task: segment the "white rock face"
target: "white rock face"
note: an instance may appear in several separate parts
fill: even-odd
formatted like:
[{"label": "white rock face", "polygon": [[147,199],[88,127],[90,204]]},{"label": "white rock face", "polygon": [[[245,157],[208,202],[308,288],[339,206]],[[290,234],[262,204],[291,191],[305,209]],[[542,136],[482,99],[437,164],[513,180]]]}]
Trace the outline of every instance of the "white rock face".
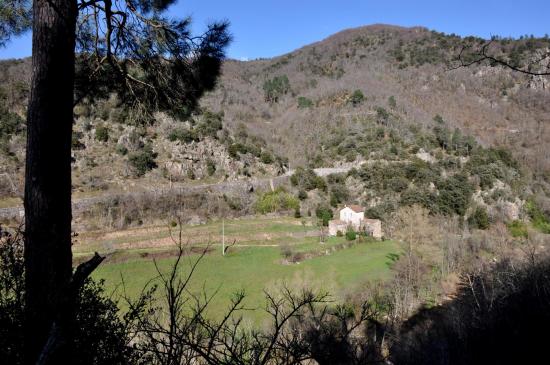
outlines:
[{"label": "white rock face", "polygon": [[508,201],[503,203],[502,207],[502,211],[506,218],[511,221],[516,220],[518,220],[520,216],[520,209],[518,205],[518,204],[510,202],[509,203]]},{"label": "white rock face", "polygon": [[420,149],[416,154],[416,157],[425,162],[431,163],[435,162],[435,157],[433,157],[430,153],[425,151],[424,149]]}]

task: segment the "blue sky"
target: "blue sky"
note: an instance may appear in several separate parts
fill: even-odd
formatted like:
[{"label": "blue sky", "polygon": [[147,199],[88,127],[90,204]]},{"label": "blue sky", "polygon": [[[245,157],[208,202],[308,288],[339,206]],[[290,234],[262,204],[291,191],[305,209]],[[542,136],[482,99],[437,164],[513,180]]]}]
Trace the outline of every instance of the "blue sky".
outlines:
[{"label": "blue sky", "polygon": [[[181,0],[169,10],[173,16],[182,16],[191,15],[194,20],[194,29],[198,32],[204,29],[204,25],[210,20],[227,19],[232,23],[231,31],[235,39],[229,50],[229,58],[246,59],[277,56],[322,39],[343,29],[377,23],[410,26],[419,25],[447,33],[454,33],[462,35],[475,35],[487,38],[492,35],[511,36],[517,37],[526,34],[542,36],[550,32],[550,23],[547,18],[550,13],[550,0],[453,0],[392,0],[379,1],[367,0]],[[0,58],[24,57],[31,54],[30,33],[15,40],[6,48],[0,50]]]}]

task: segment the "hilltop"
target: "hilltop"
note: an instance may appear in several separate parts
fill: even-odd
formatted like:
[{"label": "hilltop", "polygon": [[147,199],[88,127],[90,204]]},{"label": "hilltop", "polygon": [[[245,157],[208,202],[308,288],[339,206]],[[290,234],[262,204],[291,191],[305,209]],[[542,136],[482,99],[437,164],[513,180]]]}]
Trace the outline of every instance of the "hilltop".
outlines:
[{"label": "hilltop", "polygon": [[[396,127],[415,125],[421,127],[431,127],[434,115],[441,115],[451,128],[458,127],[466,134],[474,135],[483,145],[504,145],[512,149],[522,161],[542,169],[548,169],[548,157],[543,148],[550,137],[547,127],[550,92],[549,79],[519,75],[501,68],[481,66],[451,70],[453,60],[463,45],[481,43],[485,40],[445,35],[420,27],[408,28],[380,25],[375,25],[342,31],[321,41],[276,58],[246,62],[226,61],[220,87],[203,100],[204,104],[216,109],[223,109],[226,114],[226,124],[234,128],[242,123],[254,133],[261,135],[280,152],[285,153],[293,165],[310,163],[331,132],[348,128],[358,119],[372,117],[380,106],[391,112],[391,122]],[[533,40],[501,41],[513,50],[513,57],[527,58],[541,50],[550,47],[550,39]],[[264,81],[284,76],[288,77],[288,90],[284,90],[275,103],[265,102]],[[355,89],[364,93],[365,100],[359,105],[348,102]]]}]

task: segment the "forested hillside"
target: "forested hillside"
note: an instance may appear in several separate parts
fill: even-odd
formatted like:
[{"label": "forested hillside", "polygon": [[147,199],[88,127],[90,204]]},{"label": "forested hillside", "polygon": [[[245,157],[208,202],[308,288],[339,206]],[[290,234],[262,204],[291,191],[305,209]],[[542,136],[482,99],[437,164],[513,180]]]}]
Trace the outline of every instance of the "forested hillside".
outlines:
[{"label": "forested hillside", "polygon": [[[190,180],[211,175],[214,168],[218,177],[282,172],[287,158],[292,166],[322,167],[359,159],[371,159],[372,148],[354,148],[353,136],[371,122],[402,139],[407,139],[409,134],[441,127],[448,129],[449,138],[457,127],[463,135],[472,135],[483,146],[503,146],[510,150],[520,163],[534,172],[536,177],[544,178],[550,168],[550,152],[544,146],[549,142],[548,121],[550,90],[547,78],[522,75],[502,68],[485,65],[454,69],[458,53],[463,47],[483,44],[484,40],[446,35],[422,28],[405,28],[377,25],[343,31],[322,41],[276,58],[244,62],[226,60],[223,76],[216,90],[202,100],[204,116],[178,116],[174,119],[159,114],[154,120],[141,120],[120,104],[115,95],[107,100],[90,104],[84,100],[75,108],[75,171],[77,188],[84,190],[99,189],[101,184],[142,175],[151,170],[156,179]],[[11,174],[21,169],[22,138],[29,77],[29,60],[3,61],[0,68],[1,89],[3,173]],[[550,40],[526,37],[520,40],[496,39],[493,46],[516,64],[527,63],[550,46]],[[202,148],[213,149],[210,143],[201,148],[202,140],[218,139],[226,147],[210,156],[192,157]],[[237,155],[255,156],[264,165],[248,168],[255,161],[229,162]],[[135,155],[133,149],[149,145],[153,152]],[[80,165],[87,165],[92,172],[81,175]],[[337,138],[349,140],[334,149]],[[95,166],[111,164],[108,172]],[[19,173],[10,178],[19,186]],[[445,125],[433,120],[438,115]]]}]

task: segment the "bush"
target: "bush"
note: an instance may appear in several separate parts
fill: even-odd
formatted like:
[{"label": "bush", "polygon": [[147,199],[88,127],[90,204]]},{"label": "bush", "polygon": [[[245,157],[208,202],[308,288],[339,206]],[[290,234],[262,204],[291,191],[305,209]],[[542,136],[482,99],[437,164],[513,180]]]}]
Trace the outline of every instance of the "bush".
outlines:
[{"label": "bush", "polygon": [[223,129],[223,123],[222,121],[224,116],[223,112],[218,113],[214,113],[209,111],[205,111],[202,116],[202,119],[199,123],[195,128],[195,133],[202,138],[208,137],[217,138],[217,132]]},{"label": "bush", "polygon": [[304,200],[308,198],[308,195],[306,191],[304,190],[299,190],[298,194],[298,198],[301,200]]},{"label": "bush", "polygon": [[297,99],[298,103],[298,107],[301,108],[310,108],[314,105],[312,100],[308,98],[301,96]]},{"label": "bush", "polygon": [[176,128],[178,129],[173,129],[168,135],[168,140],[173,142],[176,141],[180,141],[183,143],[190,143],[193,141],[197,141],[199,140],[196,134],[192,130],[184,128]]},{"label": "bush", "polygon": [[116,146],[116,152],[121,155],[123,156],[127,155],[128,151],[128,147],[127,149],[124,145],[120,145],[120,144]]},{"label": "bush", "polygon": [[129,154],[128,159],[130,164],[133,168],[137,176],[143,176],[147,172],[157,167],[155,159],[157,157],[157,153],[154,152],[151,145],[146,145],[139,151],[133,152]]},{"label": "bush", "polygon": [[330,193],[331,191],[330,200],[332,206],[335,207],[339,204],[344,202],[348,200],[349,196],[349,191],[345,185],[335,185],[337,184],[330,186]]},{"label": "bush", "polygon": [[349,101],[353,106],[357,106],[363,102],[365,98],[363,92],[360,90],[355,90],[351,96],[350,95]]},{"label": "bush", "polygon": [[265,80],[263,87],[264,93],[264,97],[267,102],[274,103],[278,102],[280,97],[286,94],[290,91],[290,86],[288,77],[285,75],[277,76],[270,80]]},{"label": "bush", "polygon": [[255,206],[256,211],[262,214],[279,211],[294,210],[299,209],[300,205],[299,200],[287,192],[282,188],[277,188],[275,191],[267,192],[259,196]]},{"label": "bush", "polygon": [[352,229],[348,229],[346,232],[345,236],[346,240],[351,241],[352,241],[356,240],[357,236],[356,232]]},{"label": "bush", "polygon": [[274,162],[274,158],[273,157],[269,152],[265,151],[263,151],[260,156],[260,159],[262,163],[267,164],[271,164]]},{"label": "bush", "polygon": [[550,220],[539,207],[533,199],[529,199],[525,205],[525,209],[531,220],[533,227],[541,232],[541,233],[550,234]]},{"label": "bush", "polygon": [[390,115],[386,109],[382,107],[377,107],[376,110],[377,117],[377,122],[384,125],[387,125],[390,117]]},{"label": "bush", "polygon": [[[89,365],[128,364],[137,363],[137,354],[131,346],[126,345],[132,341],[130,329],[133,324],[133,313],[120,313],[116,303],[106,295],[102,281],[98,282],[88,279],[78,293],[75,304],[76,321],[72,338],[74,342],[74,350],[78,357],[78,364]],[[24,279],[23,244],[21,236],[9,234],[0,228],[0,274],[0,364],[23,364],[24,349],[23,344],[25,283]],[[133,308],[139,312],[142,305]]]},{"label": "bush", "polygon": [[439,211],[436,201],[437,198],[435,194],[427,189],[410,188],[401,193],[400,205],[407,206],[420,205],[427,209],[432,213],[438,213]]},{"label": "bush", "polygon": [[9,139],[12,135],[20,133],[23,129],[24,121],[18,114],[9,112],[7,109],[0,105],[0,139]]},{"label": "bush", "polygon": [[439,194],[437,197],[437,204],[439,212],[445,215],[457,214],[463,216],[467,210],[471,197],[473,193],[473,189],[466,176],[461,174],[447,178],[438,186]]},{"label": "bush", "polygon": [[107,142],[109,139],[109,132],[110,132],[109,128],[103,125],[100,125],[96,127],[95,134],[95,139],[100,142]]},{"label": "bush", "polygon": [[206,163],[207,169],[207,174],[210,176],[214,175],[214,174],[216,171],[216,167],[215,163],[211,159],[207,159]]},{"label": "bush", "polygon": [[304,190],[309,191],[314,189],[318,189],[322,191],[327,191],[327,186],[325,180],[321,177],[316,174],[312,169],[305,169],[298,167],[290,179],[292,185]]},{"label": "bush", "polygon": [[343,237],[343,232],[340,230],[339,229],[336,233],[336,236],[339,237]]},{"label": "bush", "polygon": [[517,220],[515,220],[507,224],[508,229],[511,235],[516,238],[527,238],[528,236],[528,231],[527,226],[524,222]]},{"label": "bush", "polygon": [[[233,143],[229,145],[228,150],[229,155],[233,158],[239,159],[239,154],[244,154],[249,153],[257,157],[261,158],[262,150],[260,146],[255,144],[246,144],[238,142],[237,143]],[[269,158],[267,155],[263,158]],[[271,159],[274,157],[270,155]]]},{"label": "bush", "polygon": [[316,217],[321,220],[323,226],[328,226],[329,221],[333,218],[333,213],[331,208],[324,205],[318,205],[315,211]]},{"label": "bush", "polygon": [[486,209],[481,207],[477,207],[474,211],[468,218],[468,223],[471,228],[474,228],[484,230],[489,228],[489,218]]},{"label": "bush", "polygon": [[409,185],[409,181],[406,178],[397,176],[389,180],[388,184],[388,188],[394,192],[400,193],[401,192],[405,190],[406,190]]},{"label": "bush", "polygon": [[441,125],[445,124],[445,122],[442,116],[438,114],[436,115],[435,115],[433,119],[436,123]]},{"label": "bush", "polygon": [[282,245],[280,249],[281,250],[281,254],[284,259],[289,260],[293,255],[293,251],[290,245],[284,244],[286,245]]}]

